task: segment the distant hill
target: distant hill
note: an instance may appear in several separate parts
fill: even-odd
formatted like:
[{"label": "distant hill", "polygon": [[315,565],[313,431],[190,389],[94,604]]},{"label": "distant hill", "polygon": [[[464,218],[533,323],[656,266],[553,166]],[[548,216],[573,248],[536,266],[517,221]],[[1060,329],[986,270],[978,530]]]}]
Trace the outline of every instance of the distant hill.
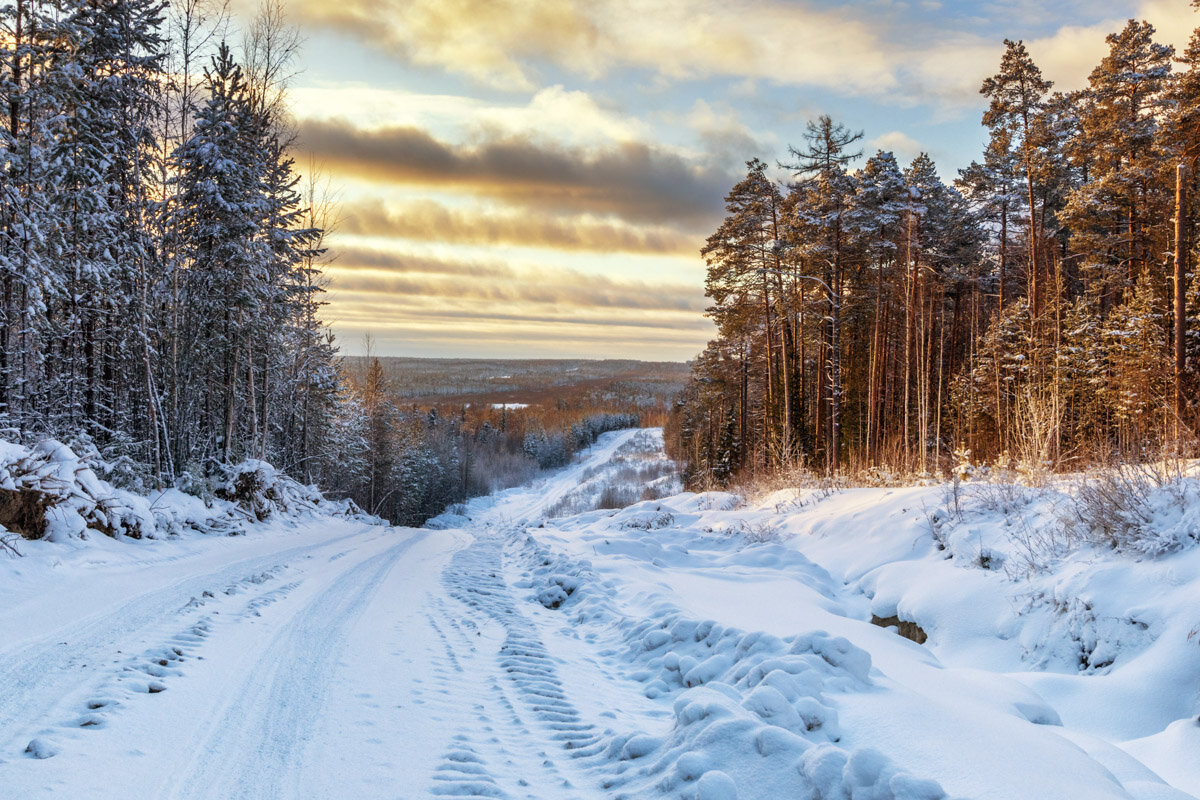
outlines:
[{"label": "distant hill", "polygon": [[[396,400],[420,405],[505,404],[547,405],[588,396],[598,405],[607,400],[622,405],[665,406],[682,388],[690,372],[689,364],[679,362],[651,362],[631,360],[541,359],[464,359],[380,357]],[[347,367],[352,371],[363,370],[366,362],[363,357],[345,357]]]}]

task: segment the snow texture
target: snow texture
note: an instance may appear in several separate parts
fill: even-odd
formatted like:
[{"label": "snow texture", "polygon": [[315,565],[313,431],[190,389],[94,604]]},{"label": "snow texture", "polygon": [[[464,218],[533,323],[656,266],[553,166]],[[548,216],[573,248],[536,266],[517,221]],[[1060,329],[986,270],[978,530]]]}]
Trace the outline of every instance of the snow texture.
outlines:
[{"label": "snow texture", "polygon": [[[630,475],[627,444],[645,432],[607,433],[575,463],[531,485],[474,500],[420,530],[389,528],[268,496],[274,477],[257,464],[246,467],[270,513],[249,512],[242,537],[213,537],[183,528],[165,540],[64,536],[21,543],[26,556],[0,561],[0,785],[10,797],[191,798],[426,797],[930,800],[949,798],[1178,800],[1200,795],[1200,650],[1200,552],[1184,528],[1194,509],[1168,507],[1187,492],[1150,494],[1150,525],[1180,544],[1151,556],[1074,532],[1060,519],[1073,491],[967,484],[952,498],[947,487],[785,491],[751,501],[726,493],[684,494],[561,518],[545,515],[585,481]],[[929,636],[921,646],[871,622],[872,618],[915,623]],[[182,516],[194,497],[169,495],[145,501]],[[55,471],[79,466],[58,450],[39,456]],[[0,445],[0,458],[29,458],[21,449]],[[63,504],[86,520],[87,504]]]}]

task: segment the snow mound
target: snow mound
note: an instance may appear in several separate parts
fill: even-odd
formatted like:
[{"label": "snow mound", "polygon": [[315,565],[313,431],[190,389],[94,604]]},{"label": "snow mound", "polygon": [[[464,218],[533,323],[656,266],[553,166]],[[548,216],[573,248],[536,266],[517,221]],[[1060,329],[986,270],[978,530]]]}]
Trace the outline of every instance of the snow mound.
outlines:
[{"label": "snow mound", "polygon": [[226,469],[224,482],[215,491],[217,497],[232,501],[249,513],[259,522],[278,516],[300,516],[319,513],[330,516],[366,517],[351,500],[328,501],[315,486],[301,484],[278,470],[267,462],[255,459],[248,459]]},{"label": "snow mound", "polygon": [[[6,498],[6,508],[12,512],[0,519],[0,525],[28,539],[45,539],[57,541],[84,536],[89,528],[113,537],[154,538],[160,535],[160,521],[148,500],[133,493],[117,489],[102,479],[67,446],[49,438],[29,449],[5,442],[0,449],[0,487]],[[42,509],[41,519],[29,510],[35,507]]]},{"label": "snow mound", "polygon": [[[590,562],[552,551],[533,537],[525,537],[522,555],[534,601],[559,613],[569,606],[573,626],[590,622],[617,633],[624,646],[616,662],[631,667],[630,678],[640,684],[646,699],[670,703],[671,725],[665,737],[642,732],[614,736],[605,749],[610,762],[604,788],[618,797],[665,796],[719,800],[756,797],[878,798],[882,800],[938,800],[947,797],[938,782],[912,775],[873,749],[843,746],[835,698],[847,692],[875,692],[870,654],[844,638],[819,629],[787,637],[746,631],[711,620],[698,620],[665,606],[650,618],[629,618],[617,611]],[[613,525],[628,532],[639,529],[627,522],[640,518],[645,509],[622,512],[612,519]]]},{"label": "snow mound", "polygon": [[250,460],[228,469],[213,498],[205,500],[171,488],[145,496],[116,487],[99,476],[87,460],[62,443],[48,438],[31,448],[0,440],[0,533],[17,534],[26,539],[59,542],[87,537],[89,530],[114,538],[153,539],[189,532],[235,534],[244,532],[246,523],[281,515],[294,517],[309,514],[367,519],[351,501],[327,501],[315,487],[301,485],[263,461]]}]

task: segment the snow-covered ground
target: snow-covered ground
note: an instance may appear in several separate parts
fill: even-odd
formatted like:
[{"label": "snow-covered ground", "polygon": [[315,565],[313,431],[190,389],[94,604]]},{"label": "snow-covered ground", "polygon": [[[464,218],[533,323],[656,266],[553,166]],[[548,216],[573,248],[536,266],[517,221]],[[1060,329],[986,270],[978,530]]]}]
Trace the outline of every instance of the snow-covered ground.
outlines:
[{"label": "snow-covered ground", "polygon": [[[599,493],[605,479],[639,474],[631,465],[662,434],[630,431],[605,435],[577,464],[529,486],[474,500],[419,531],[318,516],[249,525],[245,536],[182,535],[133,543],[101,537],[21,544],[25,558],[0,557],[0,798],[617,798],[961,798],[1170,800],[1200,796],[1200,547],[1188,546],[1189,508],[1152,520],[1175,544],[1155,556],[1062,543],[1055,532],[1063,496],[967,485],[955,505],[943,487],[780,492],[751,504],[724,493],[684,494],[565,517],[549,516]],[[871,618],[915,623],[928,638],[921,646]]]}]

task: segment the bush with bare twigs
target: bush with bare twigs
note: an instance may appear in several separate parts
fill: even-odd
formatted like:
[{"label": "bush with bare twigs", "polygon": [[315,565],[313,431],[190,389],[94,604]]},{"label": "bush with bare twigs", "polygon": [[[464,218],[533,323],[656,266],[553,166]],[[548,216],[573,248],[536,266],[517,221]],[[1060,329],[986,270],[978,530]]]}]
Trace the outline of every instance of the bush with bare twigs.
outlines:
[{"label": "bush with bare twigs", "polygon": [[1083,541],[1151,558],[1182,549],[1200,540],[1200,482],[1164,465],[1144,463],[1140,464],[1124,464],[1102,470],[1083,478],[1076,491],[1069,512],[1061,517],[1065,530]]}]

